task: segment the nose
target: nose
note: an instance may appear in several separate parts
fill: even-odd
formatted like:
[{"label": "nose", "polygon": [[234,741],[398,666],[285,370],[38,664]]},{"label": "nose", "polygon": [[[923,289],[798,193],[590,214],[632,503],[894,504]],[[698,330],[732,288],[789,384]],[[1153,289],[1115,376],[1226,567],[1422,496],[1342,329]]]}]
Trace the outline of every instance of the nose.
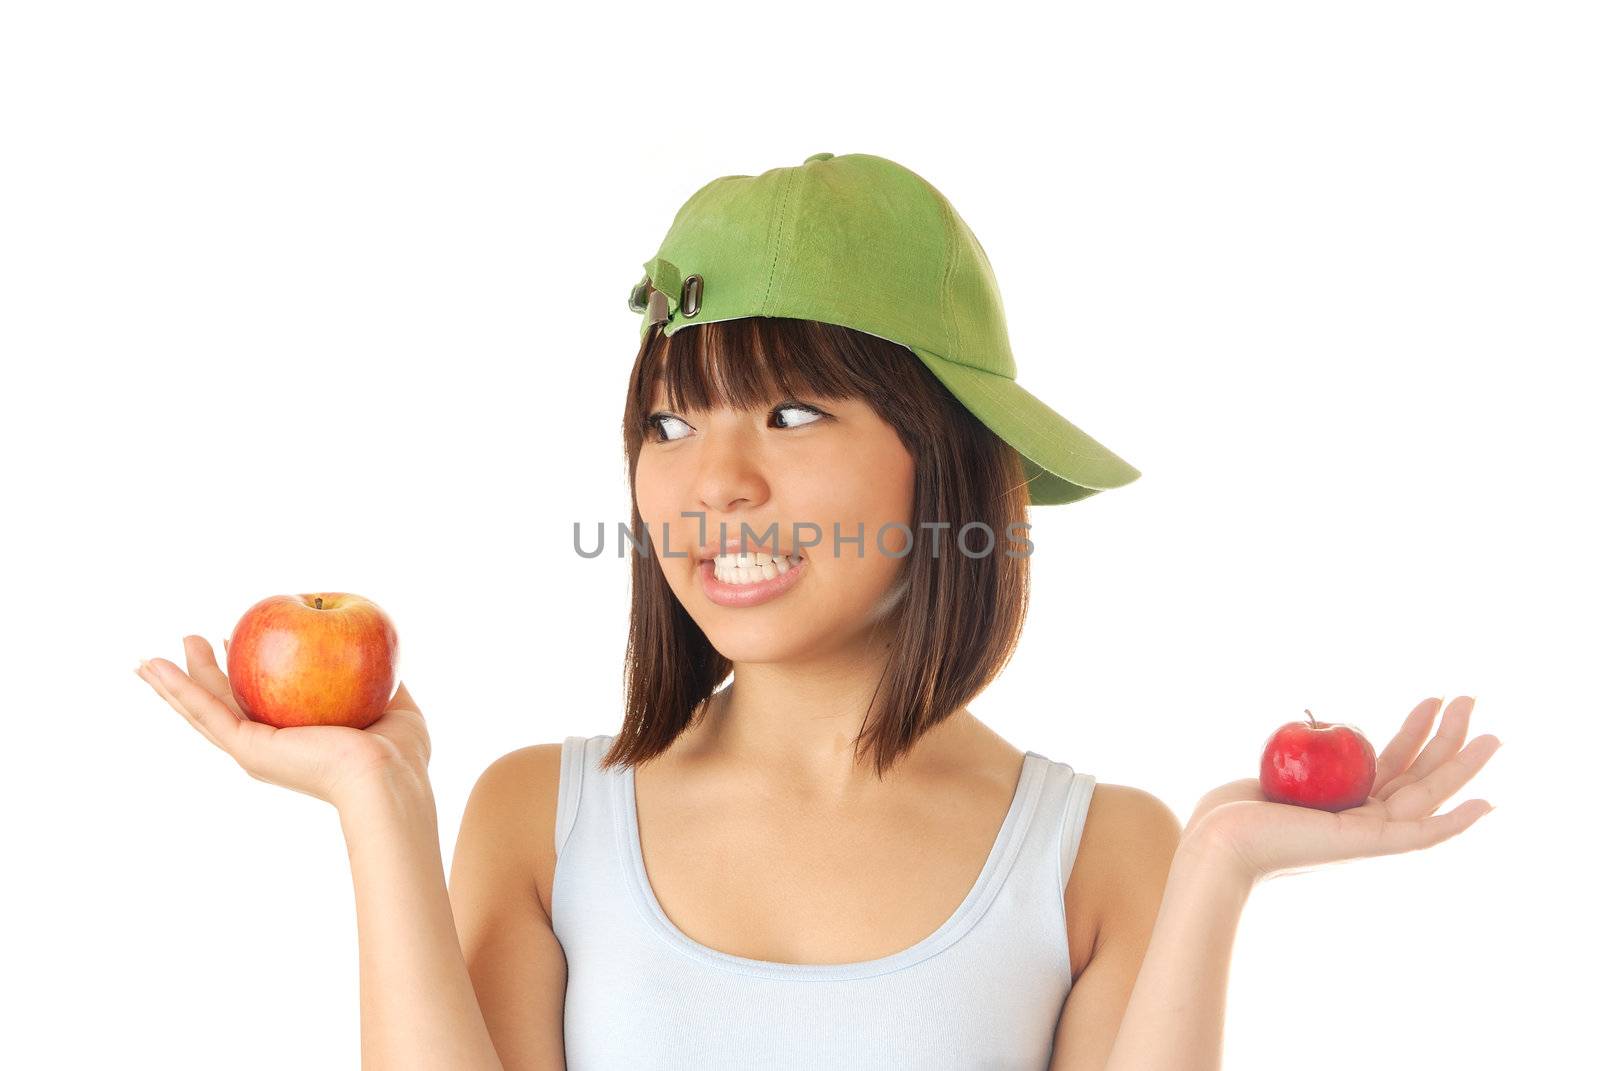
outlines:
[{"label": "nose", "polygon": [[695,486],[696,496],[711,520],[718,513],[724,514],[760,506],[770,496],[770,487],[755,438],[738,433],[731,427],[723,427],[716,433],[708,435],[701,450]]}]

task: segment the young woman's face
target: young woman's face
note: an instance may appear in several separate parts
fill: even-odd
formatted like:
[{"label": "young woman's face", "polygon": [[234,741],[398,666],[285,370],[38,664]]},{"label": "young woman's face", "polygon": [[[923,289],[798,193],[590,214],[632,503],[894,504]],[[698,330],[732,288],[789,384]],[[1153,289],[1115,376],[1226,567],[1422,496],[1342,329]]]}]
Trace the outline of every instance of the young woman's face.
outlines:
[{"label": "young woman's face", "polygon": [[[635,492],[642,519],[648,524],[654,560],[678,599],[720,653],[733,661],[770,662],[813,656],[850,643],[894,609],[912,521],[914,461],[892,428],[864,401],[787,400],[744,413],[728,408],[677,411],[666,408],[665,392],[658,388],[648,412],[653,415],[636,467]],[[795,574],[780,576],[778,594],[751,605],[730,605],[738,596],[707,580],[701,552],[725,539],[736,546],[741,538],[774,550],[769,530],[775,524],[778,553],[798,552],[806,559]]]}]

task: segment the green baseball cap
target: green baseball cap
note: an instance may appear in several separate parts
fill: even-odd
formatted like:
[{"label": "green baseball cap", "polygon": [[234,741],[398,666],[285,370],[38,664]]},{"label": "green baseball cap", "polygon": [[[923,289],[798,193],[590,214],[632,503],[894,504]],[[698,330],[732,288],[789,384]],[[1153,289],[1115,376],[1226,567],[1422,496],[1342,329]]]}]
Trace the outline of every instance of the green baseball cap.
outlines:
[{"label": "green baseball cap", "polygon": [[1140,472],[1019,385],[997,282],[983,247],[946,198],[928,182],[901,165],[876,155],[816,153],[797,166],[770,169],[757,176],[725,175],[702,186],[679,209],[655,256],[644,263],[645,276],[630,293],[630,310],[641,313],[640,338],[657,322],[669,336],[685,326],[755,316],[809,319],[843,326],[899,343],[912,351],[968,410],[1021,455],[1033,505],[1062,504],[1132,482]]}]

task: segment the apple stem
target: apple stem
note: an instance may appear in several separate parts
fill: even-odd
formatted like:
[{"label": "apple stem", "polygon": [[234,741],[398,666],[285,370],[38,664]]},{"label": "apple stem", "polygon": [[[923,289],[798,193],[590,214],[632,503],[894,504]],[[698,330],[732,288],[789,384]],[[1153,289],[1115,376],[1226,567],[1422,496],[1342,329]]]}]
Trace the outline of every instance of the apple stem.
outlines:
[{"label": "apple stem", "polygon": [[319,595],[315,600],[315,608],[319,610],[323,608],[322,599]]},{"label": "apple stem", "polygon": [[1311,724],[1312,728],[1317,728],[1318,724],[1316,720],[1309,710],[1308,708],[1305,711]]}]

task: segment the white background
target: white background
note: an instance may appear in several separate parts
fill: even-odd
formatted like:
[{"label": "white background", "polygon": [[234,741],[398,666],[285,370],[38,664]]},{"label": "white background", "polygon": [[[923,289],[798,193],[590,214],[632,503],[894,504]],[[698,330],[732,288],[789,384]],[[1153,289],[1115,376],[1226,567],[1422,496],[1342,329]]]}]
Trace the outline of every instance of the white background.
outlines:
[{"label": "white background", "polygon": [[1035,604],[1016,660],[972,709],[1015,745],[1160,795],[1183,819],[1209,786],[1252,774],[1265,735],[1306,708],[1384,741],[1422,697],[1476,695],[1472,734],[1495,732],[1505,747],[1450,805],[1481,796],[1498,807],[1464,835],[1426,852],[1358,861],[1263,884],[1247,905],[1231,970],[1226,1040],[1230,1069],[1536,1065],[1588,1049],[1596,941],[1590,908],[1595,719],[1594,404],[1598,270],[1595,27],[1581,3],[1128,3],[1089,5],[603,4],[534,15],[532,5],[9,3],[0,19],[0,447],[4,447],[5,987],[0,1063],[13,1067],[352,1068],[358,1063],[357,948],[348,867],[335,811],[319,801],[251,780],[133,675],[140,656],[180,660],[186,632],[220,643],[244,609],[266,594],[345,589],[375,598],[399,625],[404,679],[428,716],[446,861],[475,777],[505,751],[619,725],[627,562],[574,556],[571,526],[628,516],[619,420],[639,323],[625,299],[682,201],[711,178],[795,165],[817,151],[887,155],[943,190],[985,245],[1003,290],[1021,382],[1145,472],[1134,485],[1034,514]]}]

